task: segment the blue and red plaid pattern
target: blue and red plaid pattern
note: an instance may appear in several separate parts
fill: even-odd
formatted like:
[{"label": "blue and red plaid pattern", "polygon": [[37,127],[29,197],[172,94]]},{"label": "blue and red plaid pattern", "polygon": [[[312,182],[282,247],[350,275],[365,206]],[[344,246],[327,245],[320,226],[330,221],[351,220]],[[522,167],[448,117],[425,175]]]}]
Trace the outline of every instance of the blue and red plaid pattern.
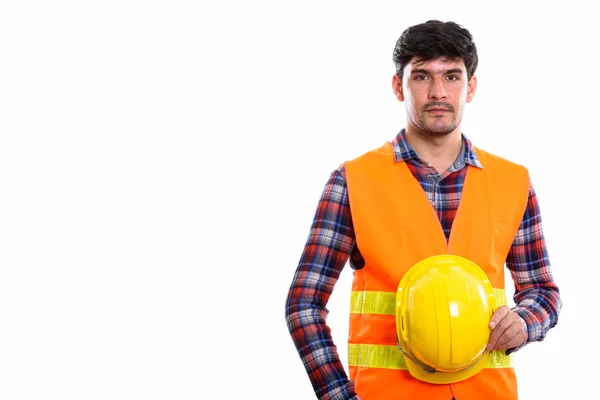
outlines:
[{"label": "blue and red plaid pattern", "polygon": [[[364,267],[364,260],[356,245],[348,197],[343,163],[339,168],[332,172],[323,190],[307,239],[288,293],[285,312],[288,328],[318,398],[327,400],[340,399],[357,399],[353,384],[348,378],[335,347],[326,318],[328,312],[326,305],[343,268],[348,263],[355,270]],[[559,290],[553,279],[543,233],[539,205],[534,189],[531,184],[526,210],[506,261],[515,285],[515,310],[527,324],[528,343],[543,340],[549,330],[556,325],[561,306]],[[482,168],[470,141],[464,136],[460,155],[452,166],[442,174],[422,160],[408,143],[403,129],[392,142],[397,162],[405,161],[412,173],[419,182],[435,209],[447,238],[459,203],[468,165],[478,168]]]}]

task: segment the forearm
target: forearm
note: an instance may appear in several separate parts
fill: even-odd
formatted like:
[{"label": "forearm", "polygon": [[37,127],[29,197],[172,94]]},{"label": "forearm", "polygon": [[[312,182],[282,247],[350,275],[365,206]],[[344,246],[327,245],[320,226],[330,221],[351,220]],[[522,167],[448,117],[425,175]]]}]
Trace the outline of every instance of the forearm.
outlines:
[{"label": "forearm", "polygon": [[316,395],[318,399],[329,400],[342,400],[357,399],[353,384],[348,378],[341,362],[331,335],[330,330],[326,323],[327,310],[315,308],[309,304],[302,304],[302,300],[292,297],[288,301],[287,325],[297,350],[304,365]]},{"label": "forearm", "polygon": [[[288,329],[309,377],[317,398],[325,400],[342,400],[357,399],[353,384],[347,376],[332,338],[331,331],[326,322],[328,312],[326,305],[340,273],[328,274],[322,272],[327,269],[315,264],[301,262],[295,275],[286,302],[286,320]],[[337,265],[343,265],[348,258],[338,258]],[[307,245],[303,259],[307,258],[310,249]]]},{"label": "forearm", "polygon": [[533,186],[531,185],[527,206],[521,223],[507,258],[507,267],[510,271],[515,287],[514,300],[516,305],[513,309],[525,321],[528,336],[527,343],[543,340],[550,329],[556,326],[562,304],[559,289],[553,279],[543,231],[540,211]]},{"label": "forearm", "polygon": [[527,343],[538,341],[542,341],[546,336],[549,330],[557,324],[561,305],[562,305],[559,290],[556,285],[548,284],[546,285],[540,285],[527,289],[516,292],[514,297],[516,305],[513,309],[526,323],[528,336]]}]

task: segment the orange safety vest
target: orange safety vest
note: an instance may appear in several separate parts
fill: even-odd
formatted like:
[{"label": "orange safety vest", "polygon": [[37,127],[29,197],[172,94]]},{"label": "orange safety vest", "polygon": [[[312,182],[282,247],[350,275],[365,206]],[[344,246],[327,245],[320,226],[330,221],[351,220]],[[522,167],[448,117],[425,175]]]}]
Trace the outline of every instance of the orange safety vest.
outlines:
[{"label": "orange safety vest", "polygon": [[430,384],[413,378],[408,371],[403,357],[397,346],[395,319],[395,298],[398,284],[406,271],[420,260],[438,254],[454,254],[470,259],[485,271],[495,291],[498,306],[506,304],[504,280],[504,266],[506,258],[525,210],[528,197],[529,177],[526,168],[481,150],[475,150],[484,169],[468,166],[459,206],[447,241],[436,213],[419,183],[411,173],[405,162],[395,162],[393,149],[390,142],[381,147],[345,163],[349,200],[357,244],[365,261],[364,267],[354,272],[352,288],[348,344],[348,363],[350,378],[354,380],[357,393],[362,400],[412,400],[416,399],[443,400],[518,399],[517,383],[510,356],[506,356],[503,351],[492,351],[484,369],[473,377],[453,384]]}]

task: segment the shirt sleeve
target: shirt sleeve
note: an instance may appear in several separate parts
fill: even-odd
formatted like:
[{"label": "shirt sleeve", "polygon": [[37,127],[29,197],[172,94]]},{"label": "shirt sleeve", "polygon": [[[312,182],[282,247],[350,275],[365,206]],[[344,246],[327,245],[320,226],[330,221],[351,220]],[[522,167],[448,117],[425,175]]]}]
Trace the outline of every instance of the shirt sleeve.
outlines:
[{"label": "shirt sleeve", "polygon": [[337,281],[355,246],[355,236],[352,224],[343,165],[332,173],[322,192],[310,230],[287,296],[285,312],[287,326],[297,350],[308,374],[317,398],[327,400],[358,400],[353,382],[349,380],[332,339],[330,329],[326,322],[328,311],[326,305]]},{"label": "shirt sleeve", "polygon": [[556,325],[562,305],[559,289],[552,276],[550,263],[543,232],[541,215],[537,197],[533,186],[530,182],[527,206],[507,258],[506,263],[514,282],[515,290],[513,298],[516,305],[513,309],[522,319],[525,323],[528,338],[525,344],[515,349],[517,350],[532,342],[543,340],[550,329]]}]

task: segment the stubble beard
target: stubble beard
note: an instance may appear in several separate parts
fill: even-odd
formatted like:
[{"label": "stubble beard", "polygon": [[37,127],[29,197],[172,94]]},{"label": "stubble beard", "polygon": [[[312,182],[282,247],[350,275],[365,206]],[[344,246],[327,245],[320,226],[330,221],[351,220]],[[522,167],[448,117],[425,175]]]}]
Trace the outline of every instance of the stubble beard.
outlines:
[{"label": "stubble beard", "polygon": [[428,123],[424,115],[420,120],[417,128],[427,136],[436,137],[443,137],[448,135],[454,131],[458,125],[456,118],[452,118],[452,120],[448,123],[443,124],[433,123]]},{"label": "stubble beard", "polygon": [[436,121],[431,122],[427,120],[426,114],[427,113],[423,112],[417,121],[412,120],[413,125],[414,125],[422,136],[432,138],[442,138],[448,135],[454,131],[459,125],[462,118],[456,114],[454,112],[450,121],[446,123],[439,123]]}]

